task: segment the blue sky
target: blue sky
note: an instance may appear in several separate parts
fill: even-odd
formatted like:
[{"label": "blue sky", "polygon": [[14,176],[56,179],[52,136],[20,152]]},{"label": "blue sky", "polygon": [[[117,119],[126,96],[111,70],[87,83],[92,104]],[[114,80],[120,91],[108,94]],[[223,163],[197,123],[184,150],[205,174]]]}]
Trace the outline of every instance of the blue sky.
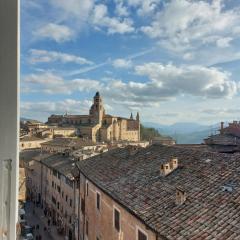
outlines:
[{"label": "blue sky", "polygon": [[61,114],[67,111],[73,114],[86,114],[91,104],[92,98],[96,91],[100,91],[104,99],[107,112],[114,115],[129,116],[132,111],[135,115],[138,110],[142,121],[169,124],[177,122],[197,122],[205,124],[212,124],[222,121],[230,121],[234,119],[239,119],[240,85],[239,79],[240,73],[240,1],[228,0],[201,1],[187,0],[77,0],[21,0],[21,116],[33,118],[45,121],[50,114]]}]

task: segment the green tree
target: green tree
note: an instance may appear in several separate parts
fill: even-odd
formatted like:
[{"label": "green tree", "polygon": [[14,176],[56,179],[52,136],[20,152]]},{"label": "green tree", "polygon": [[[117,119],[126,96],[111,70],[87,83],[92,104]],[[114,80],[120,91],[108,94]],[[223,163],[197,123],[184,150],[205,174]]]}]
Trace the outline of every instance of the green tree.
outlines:
[{"label": "green tree", "polygon": [[140,129],[141,139],[141,140],[145,140],[147,141],[151,140],[155,137],[160,137],[161,135],[158,131],[157,129],[153,128],[144,127],[141,123]]}]

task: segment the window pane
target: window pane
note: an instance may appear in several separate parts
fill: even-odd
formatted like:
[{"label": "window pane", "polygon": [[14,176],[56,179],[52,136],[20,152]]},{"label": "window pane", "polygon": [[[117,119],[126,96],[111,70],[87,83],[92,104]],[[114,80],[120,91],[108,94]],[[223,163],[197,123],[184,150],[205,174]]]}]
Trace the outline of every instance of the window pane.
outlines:
[{"label": "window pane", "polygon": [[97,193],[97,209],[101,210],[100,209],[100,195],[101,194]]},{"label": "window pane", "polygon": [[120,231],[120,212],[118,210],[114,209],[114,225],[116,229],[116,230]]},{"label": "window pane", "polygon": [[138,240],[147,240],[147,236],[145,234],[139,230],[138,231]]}]

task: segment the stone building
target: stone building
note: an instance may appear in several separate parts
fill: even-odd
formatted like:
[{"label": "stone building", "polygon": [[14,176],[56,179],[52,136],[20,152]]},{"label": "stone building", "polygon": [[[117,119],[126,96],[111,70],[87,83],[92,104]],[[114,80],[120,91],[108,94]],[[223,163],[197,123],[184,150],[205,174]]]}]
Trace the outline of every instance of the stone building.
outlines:
[{"label": "stone building", "polygon": [[40,148],[42,143],[46,142],[47,141],[49,140],[47,139],[38,138],[34,136],[25,136],[21,138],[20,137],[19,150],[22,151],[28,149],[33,149]]},{"label": "stone building", "polygon": [[46,152],[57,153],[71,152],[79,149],[88,150],[94,150],[99,147],[101,146],[105,146],[106,147],[108,145],[101,143],[95,143],[90,140],[86,140],[77,138],[55,138],[55,139],[45,142],[41,144],[41,150]]},{"label": "stone building", "polygon": [[240,122],[236,121],[232,121],[234,122],[228,124],[228,126],[224,126],[224,122],[221,122],[221,125],[218,134],[212,135],[205,139],[204,138],[205,144],[206,144],[216,151],[230,153],[236,152],[240,152]]},{"label": "stone building", "polygon": [[115,149],[103,154],[77,163],[80,173],[80,219],[79,223],[80,239],[99,240],[103,239],[108,240],[148,240],[213,239],[239,239],[240,229],[238,225],[240,206],[239,202],[240,196],[240,190],[239,185],[240,157],[238,153],[231,155],[213,152],[204,147],[178,146],[169,146],[153,145],[146,148],[127,147],[122,149]]},{"label": "stone building", "polygon": [[89,115],[67,115],[69,114],[61,115],[51,115],[48,119],[48,124],[52,125],[65,126],[73,126],[78,128],[78,133],[81,137],[89,139],[95,142],[98,141],[104,141],[108,142],[125,140],[128,141],[140,141],[140,121],[139,114],[138,112],[135,120],[131,114],[130,118],[126,118],[114,116],[105,113],[104,105],[103,104],[103,100],[98,91],[94,97],[92,106],[89,111]]},{"label": "stone building", "polygon": [[47,213],[47,218],[52,220],[51,222],[63,236],[68,236],[68,240],[77,239],[78,231],[75,225],[78,218],[77,213],[79,212],[78,207],[79,205],[77,196],[79,195],[77,182],[72,174],[75,162],[73,158],[59,154],[41,153],[31,159],[27,158],[23,159],[26,177],[27,198],[43,208]]},{"label": "stone building", "polygon": [[168,136],[161,136],[159,137],[154,137],[152,141],[153,142],[151,143],[156,145],[157,144],[169,146],[177,144],[176,143],[176,142],[172,137]]}]

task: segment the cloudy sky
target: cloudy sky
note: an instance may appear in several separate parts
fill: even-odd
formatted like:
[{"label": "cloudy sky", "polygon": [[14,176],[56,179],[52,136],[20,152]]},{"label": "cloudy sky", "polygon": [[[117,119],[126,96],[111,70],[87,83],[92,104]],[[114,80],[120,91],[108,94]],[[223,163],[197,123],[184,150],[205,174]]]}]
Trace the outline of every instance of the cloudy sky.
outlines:
[{"label": "cloudy sky", "polygon": [[86,114],[91,104],[92,98],[96,91],[100,91],[105,103],[107,112],[114,115],[129,116],[132,111],[135,115],[139,110],[142,121],[169,124],[177,122],[199,122],[208,124],[239,119],[240,99],[240,1],[233,0],[130,0],[21,0],[21,116],[38,119],[45,121],[51,113],[61,114],[67,111],[73,114]]}]

